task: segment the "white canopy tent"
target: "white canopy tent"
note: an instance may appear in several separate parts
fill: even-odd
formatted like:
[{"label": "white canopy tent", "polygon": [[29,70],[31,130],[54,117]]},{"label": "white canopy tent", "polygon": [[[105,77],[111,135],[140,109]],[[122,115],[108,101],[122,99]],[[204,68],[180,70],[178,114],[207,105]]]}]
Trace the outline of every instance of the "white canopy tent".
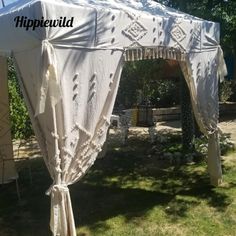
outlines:
[{"label": "white canopy tent", "polygon": [[208,167],[212,184],[216,185],[221,181],[222,177],[218,139],[218,78],[223,79],[226,72],[222,51],[219,44],[219,24],[203,20],[174,10],[149,0],[135,1],[131,0],[24,0],[0,9],[0,28],[1,32],[0,39],[0,55],[5,56],[10,55],[14,58],[18,73],[21,86],[29,111],[35,132],[53,183],[48,192],[51,196],[51,220],[50,224],[53,235],[72,236],[76,235],[68,186],[78,181],[93,164],[105,140],[124,62],[137,60],[162,58],[167,59],[173,59],[179,61],[190,91],[195,115],[202,132],[209,138]]}]

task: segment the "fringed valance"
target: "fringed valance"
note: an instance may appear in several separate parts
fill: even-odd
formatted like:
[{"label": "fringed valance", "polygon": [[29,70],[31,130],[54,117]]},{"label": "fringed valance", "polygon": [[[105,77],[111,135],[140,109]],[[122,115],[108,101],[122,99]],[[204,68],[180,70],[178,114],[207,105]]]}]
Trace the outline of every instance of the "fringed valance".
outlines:
[{"label": "fringed valance", "polygon": [[186,53],[183,51],[175,48],[171,48],[159,46],[157,47],[143,47],[131,48],[127,48],[125,49],[125,53],[124,55],[125,61],[135,61],[151,59],[165,59],[181,61],[185,61],[186,59]]}]

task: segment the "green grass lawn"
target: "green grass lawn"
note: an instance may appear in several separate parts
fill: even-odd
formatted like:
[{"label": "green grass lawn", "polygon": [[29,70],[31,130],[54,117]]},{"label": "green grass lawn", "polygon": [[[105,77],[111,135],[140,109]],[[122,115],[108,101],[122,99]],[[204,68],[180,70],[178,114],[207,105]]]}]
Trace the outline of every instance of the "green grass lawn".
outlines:
[{"label": "green grass lawn", "polygon": [[[106,157],[97,160],[86,176],[79,182],[70,187],[71,195],[77,230],[79,236],[151,236],[162,235],[166,236],[213,235],[236,235],[236,161],[232,154],[223,161],[224,183],[221,187],[214,188],[209,185],[209,178],[206,172],[205,163],[176,166],[171,165],[167,162],[158,160],[155,154],[149,154],[152,147],[146,137],[137,138],[132,136],[128,141],[128,145],[124,147],[114,142],[110,144]],[[50,185],[51,181],[41,158],[32,160],[33,186],[30,185],[27,171],[22,172],[20,176],[20,186],[22,198],[20,204],[17,200],[14,183],[3,186],[0,190],[0,236],[50,236],[49,225],[50,198],[45,196],[45,192]]]}]

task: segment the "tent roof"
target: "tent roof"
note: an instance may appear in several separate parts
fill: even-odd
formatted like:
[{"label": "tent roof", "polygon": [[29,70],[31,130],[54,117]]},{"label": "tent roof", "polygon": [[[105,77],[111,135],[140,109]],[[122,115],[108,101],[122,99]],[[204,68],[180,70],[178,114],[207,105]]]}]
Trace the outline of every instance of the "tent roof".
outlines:
[{"label": "tent roof", "polygon": [[[171,48],[177,48],[186,52],[208,50],[218,47],[219,43],[219,24],[212,22],[203,20],[175,10],[150,0],[143,0],[139,1],[131,0],[111,0],[107,1],[103,0],[23,0],[9,5],[0,10],[0,29],[4,30],[4,34],[0,34],[0,53],[7,50],[14,51],[24,50],[35,46],[45,39],[54,40],[54,45],[59,43],[74,45],[81,47],[88,47],[121,49],[136,45],[144,47],[154,47],[161,46]],[[61,16],[70,17],[75,17],[74,21],[73,30],[62,28],[48,28],[40,27],[34,30],[30,30],[20,29],[15,27],[14,18],[19,15],[28,17],[30,19],[40,19],[43,17],[46,19],[57,19]],[[111,33],[113,28],[112,33],[116,35],[115,42]],[[94,36],[93,43],[90,36],[92,33]],[[88,34],[84,37],[85,30]],[[80,38],[74,36],[78,34]]]},{"label": "tent roof", "polygon": [[0,11],[0,15],[5,13],[14,11],[26,6],[26,5],[30,5],[36,2],[52,2],[56,4],[66,4],[66,5],[70,4],[87,7],[92,7],[98,9],[103,9],[101,8],[110,9],[122,10],[132,12],[142,11],[142,14],[155,15],[166,17],[175,17],[186,18],[190,19],[201,20],[202,19],[187,14],[161,4],[150,0],[137,0],[139,1],[133,0],[96,0],[20,0],[9,5]]}]

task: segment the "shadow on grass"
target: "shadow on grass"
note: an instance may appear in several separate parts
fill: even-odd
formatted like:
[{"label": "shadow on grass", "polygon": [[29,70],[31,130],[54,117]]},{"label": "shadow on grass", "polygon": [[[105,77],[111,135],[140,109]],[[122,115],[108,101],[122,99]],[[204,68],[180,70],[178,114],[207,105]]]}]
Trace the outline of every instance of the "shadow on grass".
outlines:
[{"label": "shadow on grass", "polygon": [[[141,216],[154,207],[159,206],[163,208],[171,220],[177,220],[182,217],[185,217],[188,210],[197,205],[203,200],[206,201],[209,206],[213,207],[218,211],[224,211],[233,200],[226,194],[222,188],[213,188],[209,183],[209,177],[206,171],[206,166],[202,164],[191,166],[187,165],[176,167],[163,164],[154,156],[148,158],[145,152],[152,146],[147,142],[143,142],[139,140],[129,140],[129,145],[120,149],[110,151],[104,159],[97,160],[96,164],[82,181],[76,186],[71,187],[74,198],[74,207],[76,219],[79,225],[87,225],[101,227],[101,221],[120,215],[123,215],[127,221],[132,220],[132,218]],[[230,188],[235,184],[231,183]]]},{"label": "shadow on grass", "polygon": [[[121,214],[127,222],[137,217],[142,217],[151,209],[155,207],[161,207],[172,222],[186,216],[187,211],[196,206],[203,200],[210,206],[219,211],[224,211],[232,200],[225,192],[223,188],[212,188],[209,184],[209,178],[206,172],[204,164],[195,165],[191,166],[187,165],[176,167],[163,163],[154,156],[148,157],[146,153],[152,146],[145,140],[139,140],[133,137],[125,147],[110,148],[105,158],[97,160],[95,164],[81,182],[70,187],[72,201],[76,223],[78,227],[83,226],[88,226],[93,230],[107,230],[109,227],[104,221]],[[21,177],[21,181],[22,203],[18,204],[15,192],[15,188],[14,183],[2,188],[0,196],[0,235],[3,236],[42,236],[50,235],[49,228],[50,199],[44,194],[51,183],[50,179],[42,159],[32,160],[33,180],[33,186],[29,186],[26,172]]]},{"label": "shadow on grass", "polygon": [[17,197],[16,190],[15,182],[0,187],[0,236],[33,236],[31,235],[43,236],[51,235],[49,232],[49,228],[50,198],[45,196],[45,192],[51,183],[49,176],[45,167],[42,159],[37,159],[31,160],[32,172],[33,179],[33,183],[31,186],[30,182],[28,170],[26,169],[19,173],[19,182],[21,198],[19,202]]}]

